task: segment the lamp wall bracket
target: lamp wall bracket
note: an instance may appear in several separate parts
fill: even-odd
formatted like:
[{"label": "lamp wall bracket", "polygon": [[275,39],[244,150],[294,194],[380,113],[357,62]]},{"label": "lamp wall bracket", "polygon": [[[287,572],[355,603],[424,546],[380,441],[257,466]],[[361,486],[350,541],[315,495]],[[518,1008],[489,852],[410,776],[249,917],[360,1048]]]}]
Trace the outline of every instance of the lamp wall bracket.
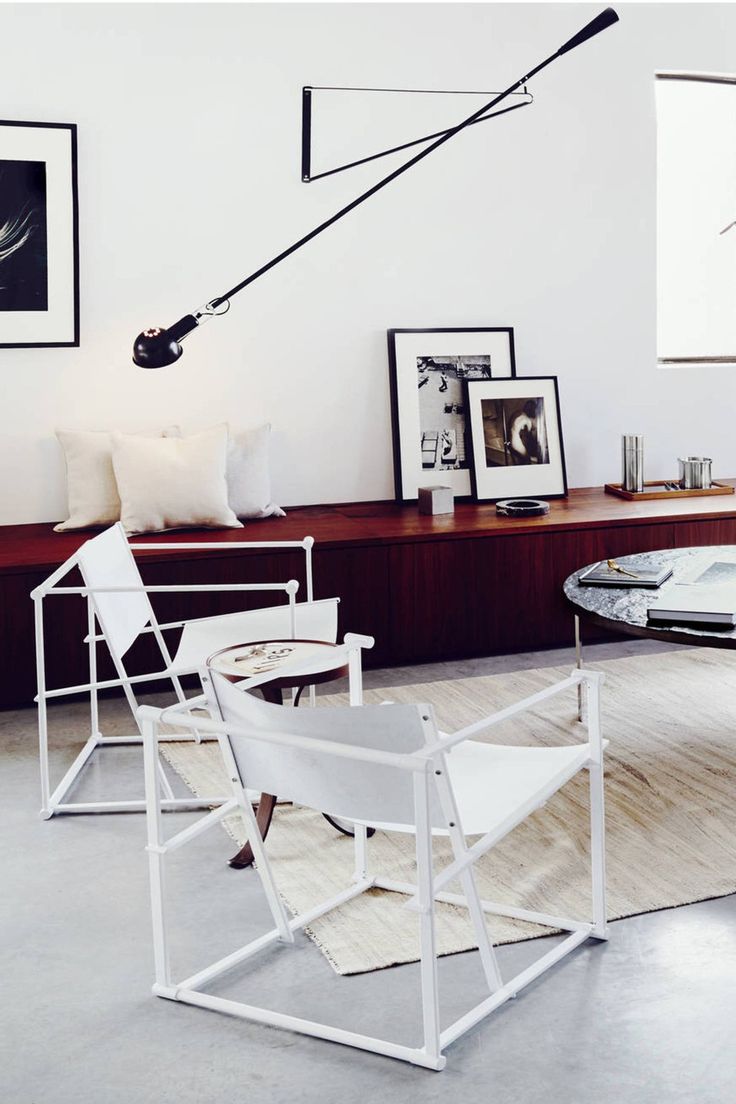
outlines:
[{"label": "lamp wall bracket", "polygon": [[[314,92],[385,93],[419,95],[463,95],[496,97],[498,93],[468,90],[379,88],[338,86],[317,86],[307,85],[302,88],[301,171],[302,183],[308,183],[346,171],[350,169],[440,138],[449,133],[452,128],[437,131],[379,151],[356,160],[315,173],[312,169],[313,134],[312,129]],[[520,91],[512,93],[508,98],[514,101],[509,105],[487,113],[475,120],[473,125],[533,104],[534,98],[525,83]]]}]

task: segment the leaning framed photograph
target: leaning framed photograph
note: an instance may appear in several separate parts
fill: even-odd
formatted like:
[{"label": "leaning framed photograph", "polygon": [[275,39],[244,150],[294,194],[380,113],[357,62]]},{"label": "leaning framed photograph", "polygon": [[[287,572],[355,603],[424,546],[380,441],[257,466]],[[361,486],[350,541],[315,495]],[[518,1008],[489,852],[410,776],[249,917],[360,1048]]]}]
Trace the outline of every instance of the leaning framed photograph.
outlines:
[{"label": "leaning framed photograph", "polygon": [[470,432],[470,470],[473,493],[477,501],[490,501],[514,497],[564,497],[567,493],[567,484],[557,382],[556,376],[476,381],[466,381],[465,390]]},{"label": "leaning framed photograph", "polygon": [[79,346],[79,264],[77,166],[77,132],[75,124],[0,121],[0,347]]},{"label": "leaning framed photograph", "polygon": [[515,376],[514,337],[512,327],[473,328],[395,329],[388,330],[395,488],[396,498],[401,501],[417,501],[419,487],[439,482],[452,488],[456,498],[471,497],[470,442],[466,408],[465,383],[471,381],[487,381]]}]

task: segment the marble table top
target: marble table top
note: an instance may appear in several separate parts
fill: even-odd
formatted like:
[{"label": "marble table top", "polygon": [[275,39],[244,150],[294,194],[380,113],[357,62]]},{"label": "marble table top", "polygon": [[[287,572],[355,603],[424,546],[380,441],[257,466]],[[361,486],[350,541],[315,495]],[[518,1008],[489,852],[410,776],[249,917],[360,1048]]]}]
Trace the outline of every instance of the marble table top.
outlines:
[{"label": "marble table top", "polygon": [[711,626],[699,628],[680,625],[654,626],[648,622],[647,610],[653,598],[666,592],[668,586],[677,581],[691,581],[713,561],[721,560],[736,563],[736,545],[721,546],[701,546],[677,549],[668,549],[617,557],[615,562],[632,570],[657,567],[665,564],[672,565],[673,576],[658,589],[580,585],[578,579],[592,564],[580,568],[566,579],[563,588],[566,597],[579,615],[605,624],[615,631],[684,643],[730,648],[736,648],[736,629],[718,629]]}]

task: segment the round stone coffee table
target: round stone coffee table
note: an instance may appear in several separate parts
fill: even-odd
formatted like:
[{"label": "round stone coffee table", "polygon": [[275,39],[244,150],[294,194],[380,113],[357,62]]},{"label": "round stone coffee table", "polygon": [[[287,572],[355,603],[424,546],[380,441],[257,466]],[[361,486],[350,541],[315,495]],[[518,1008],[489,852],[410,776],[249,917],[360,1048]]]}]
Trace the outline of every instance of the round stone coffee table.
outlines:
[{"label": "round stone coffee table", "polygon": [[[580,585],[579,578],[592,564],[582,567],[568,577],[563,585],[565,597],[573,608],[576,661],[577,668],[582,667],[582,648],[581,619],[608,630],[633,636],[692,646],[736,649],[736,629],[653,624],[648,620],[647,611],[652,601],[668,583],[692,576],[701,560],[705,569],[707,562],[722,558],[736,564],[736,545],[704,546],[661,550],[614,558],[619,565],[630,570],[658,567],[667,564],[672,566],[673,574],[661,588],[612,587],[603,585]],[[578,718],[582,720],[582,691],[578,686]]]},{"label": "round stone coffee table", "polygon": [[719,629],[712,626],[692,627],[681,625],[654,625],[648,621],[647,610],[653,600],[670,581],[677,581],[691,575],[696,570],[699,558],[706,567],[706,561],[723,559],[734,563],[736,573],[736,545],[721,546],[700,546],[687,548],[661,550],[615,558],[618,565],[633,571],[639,568],[654,568],[671,563],[673,570],[673,576],[660,589],[580,585],[579,578],[593,564],[582,567],[567,578],[563,586],[565,596],[574,609],[576,650],[580,661],[580,619],[615,632],[693,646],[701,645],[724,648],[736,648],[736,629]]}]

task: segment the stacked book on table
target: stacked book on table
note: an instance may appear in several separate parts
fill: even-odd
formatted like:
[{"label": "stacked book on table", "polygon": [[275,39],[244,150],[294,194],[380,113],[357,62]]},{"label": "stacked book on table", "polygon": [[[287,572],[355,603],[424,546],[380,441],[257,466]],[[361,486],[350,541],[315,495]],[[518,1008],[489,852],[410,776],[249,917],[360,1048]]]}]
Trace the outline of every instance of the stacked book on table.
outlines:
[{"label": "stacked book on table", "polygon": [[685,624],[696,626],[724,628],[736,628],[736,587],[732,584],[703,585],[697,584],[679,584],[675,583],[651,603],[647,611],[649,620],[654,623]]},{"label": "stacked book on table", "polygon": [[726,630],[736,628],[736,561],[725,558],[696,562],[686,581],[674,583],[667,587],[648,609],[649,620],[654,624],[679,624]]},{"label": "stacked book on table", "polygon": [[577,581],[583,586],[603,586],[636,589],[640,588],[651,589],[656,589],[672,575],[672,566],[668,564],[653,568],[634,566],[622,567],[613,560],[600,562],[582,573]]}]

